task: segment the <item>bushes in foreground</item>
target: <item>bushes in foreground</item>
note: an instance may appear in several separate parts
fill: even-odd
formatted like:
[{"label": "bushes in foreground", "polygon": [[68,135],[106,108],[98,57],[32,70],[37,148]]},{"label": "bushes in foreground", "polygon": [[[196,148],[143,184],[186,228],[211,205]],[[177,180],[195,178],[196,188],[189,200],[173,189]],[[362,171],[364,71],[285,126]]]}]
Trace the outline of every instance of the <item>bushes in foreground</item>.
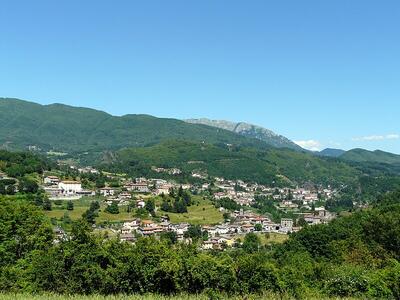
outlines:
[{"label": "bushes in foreground", "polygon": [[292,235],[288,241],[282,245],[266,249],[258,247],[248,247],[220,252],[199,251],[197,245],[173,244],[166,239],[157,240],[152,238],[139,239],[135,245],[119,242],[118,238],[108,239],[91,233],[91,226],[83,220],[73,223],[70,240],[54,244],[51,225],[41,211],[27,200],[7,198],[0,200],[0,290],[4,292],[15,292],[73,294],[140,294],[151,293],[167,295],[183,293],[196,294],[203,293],[217,298],[219,294],[242,295],[269,293],[275,295],[290,295],[296,298],[311,298],[317,295],[336,297],[362,297],[394,299],[400,297],[400,270],[398,242],[400,238],[399,227],[400,205],[392,201],[369,211],[357,213],[350,217],[339,219],[328,225],[312,226]]}]

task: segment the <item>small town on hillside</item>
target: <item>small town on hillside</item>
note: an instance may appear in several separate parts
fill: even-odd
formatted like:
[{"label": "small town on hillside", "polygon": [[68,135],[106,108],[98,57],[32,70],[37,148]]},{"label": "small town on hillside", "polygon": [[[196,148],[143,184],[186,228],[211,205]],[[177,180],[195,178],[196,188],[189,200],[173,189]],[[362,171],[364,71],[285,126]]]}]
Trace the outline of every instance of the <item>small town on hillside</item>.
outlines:
[{"label": "small town on hillside", "polygon": [[[192,172],[191,177],[203,180],[201,184],[182,184],[170,179],[144,178],[130,178],[126,175],[107,173],[91,167],[79,167],[58,163],[65,171],[51,171],[43,174],[40,186],[50,201],[48,212],[55,226],[55,232],[58,240],[68,238],[68,234],[63,225],[71,219],[74,209],[78,210],[79,203],[86,203],[86,208],[94,203],[98,206],[93,210],[104,211],[103,222],[93,222],[93,228],[99,232],[106,232],[106,236],[117,236],[121,241],[133,243],[141,236],[153,236],[157,238],[168,233],[174,240],[187,243],[191,242],[192,234],[197,231],[201,237],[203,250],[222,250],[228,247],[237,247],[247,233],[254,232],[268,239],[272,236],[284,239],[287,235],[298,231],[304,226],[327,223],[336,217],[336,213],[326,210],[323,202],[336,196],[338,191],[329,187],[322,188],[309,184],[294,188],[274,188],[255,183],[248,183],[241,180],[229,180],[217,177],[212,179],[202,172]],[[167,169],[158,167],[152,167],[153,172],[173,175],[182,174],[178,168]],[[266,201],[273,204],[272,210],[279,214],[271,214],[269,209],[262,213],[257,204]],[[103,182],[91,184],[87,178],[105,177]],[[182,198],[182,203],[176,200],[179,194]],[[3,179],[7,178],[7,174],[0,174]],[[197,209],[196,215],[190,213]],[[71,172],[73,176],[65,174]]]}]

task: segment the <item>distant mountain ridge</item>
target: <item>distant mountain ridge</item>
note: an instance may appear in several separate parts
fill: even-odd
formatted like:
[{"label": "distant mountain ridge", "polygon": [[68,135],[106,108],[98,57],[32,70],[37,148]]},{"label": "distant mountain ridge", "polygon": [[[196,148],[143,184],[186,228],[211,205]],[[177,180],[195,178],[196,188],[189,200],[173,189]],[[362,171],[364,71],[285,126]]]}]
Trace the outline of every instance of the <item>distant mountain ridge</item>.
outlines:
[{"label": "distant mountain ridge", "polygon": [[255,125],[243,122],[234,122],[222,120],[213,120],[205,118],[201,118],[199,119],[188,119],[184,121],[194,124],[200,124],[219,128],[231,131],[247,137],[255,138],[259,140],[263,141],[272,146],[278,148],[287,148],[299,151],[306,151],[295,143],[289,139],[281,135],[279,135],[268,129]]},{"label": "distant mountain ridge", "polygon": [[341,149],[327,148],[323,150],[318,152],[315,152],[315,154],[319,156],[332,157],[339,157],[345,153],[346,151]]},{"label": "distant mountain ridge", "polygon": [[87,108],[76,107],[60,104],[43,105],[18,99],[0,98],[0,146],[7,149],[25,149],[31,145],[39,147],[44,150],[52,149],[69,152],[90,151],[118,150],[125,147],[139,147],[153,145],[171,139],[184,139],[215,144],[230,144],[263,148],[268,147],[267,143],[254,139],[245,137],[227,130],[187,123],[178,119],[158,118],[153,116],[140,114],[130,114],[122,116],[113,116],[105,112]]},{"label": "distant mountain ridge", "polygon": [[347,151],[340,156],[341,159],[349,161],[358,162],[372,162],[388,164],[400,164],[400,155],[395,154],[379,150],[370,151],[363,149],[358,148]]},{"label": "distant mountain ridge", "polygon": [[[124,148],[152,146],[169,140],[185,140],[193,142],[199,142],[224,147],[231,144],[232,149],[249,148],[260,150],[265,150],[269,148],[278,148],[284,157],[287,153],[285,149],[338,159],[349,162],[360,163],[370,162],[384,164],[400,164],[400,155],[377,150],[371,151],[360,149],[355,149],[345,152],[339,149],[326,149],[318,153],[307,151],[286,138],[262,127],[242,122],[216,121],[205,119],[193,119],[184,121],[175,119],[163,118],[140,114],[129,114],[122,116],[113,116],[105,112],[88,108],[76,107],[60,104],[43,105],[18,99],[0,98],[0,148],[12,150],[23,150],[30,146],[36,146],[44,151],[53,150],[70,153],[89,152],[117,151]],[[277,156],[279,152],[270,152]]]}]

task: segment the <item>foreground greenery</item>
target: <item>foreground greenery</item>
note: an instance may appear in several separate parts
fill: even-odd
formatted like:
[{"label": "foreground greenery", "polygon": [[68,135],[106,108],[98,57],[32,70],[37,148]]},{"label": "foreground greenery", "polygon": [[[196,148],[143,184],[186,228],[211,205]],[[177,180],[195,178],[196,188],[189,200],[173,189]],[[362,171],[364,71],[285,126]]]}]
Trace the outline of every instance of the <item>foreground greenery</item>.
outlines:
[{"label": "foreground greenery", "polygon": [[393,193],[377,200],[373,208],[340,218],[327,225],[310,226],[293,235],[284,244],[263,246],[256,235],[247,235],[241,248],[219,252],[199,251],[195,239],[192,245],[173,244],[167,239],[141,238],[135,245],[119,242],[118,238],[107,238],[91,232],[91,227],[83,219],[72,224],[71,238],[55,244],[52,228],[48,219],[41,210],[27,199],[9,197],[0,199],[0,290],[4,292],[78,294],[135,294],[152,293],[165,295],[181,293],[215,295],[241,295],[270,293],[276,295],[289,295],[296,298],[331,297],[370,297],[396,299],[400,297],[400,193]]},{"label": "foreground greenery", "polygon": [[[203,300],[218,299],[243,300],[243,296],[238,295],[236,296],[229,296],[210,292],[197,295],[181,294],[168,296],[156,294],[132,295],[117,295],[107,296],[93,295],[89,296],[77,295],[61,296],[63,295],[47,294],[36,295],[28,294],[0,294],[0,300],[54,300],[125,300],[194,300]],[[291,300],[296,298],[286,295],[282,295],[267,293],[260,295],[246,295],[245,299],[250,300],[262,299],[275,300]],[[316,298],[309,298],[310,300],[317,299],[329,299],[326,297],[320,297]],[[331,299],[340,299],[337,297],[332,297]],[[353,299],[351,298],[339,298],[342,299]]]}]

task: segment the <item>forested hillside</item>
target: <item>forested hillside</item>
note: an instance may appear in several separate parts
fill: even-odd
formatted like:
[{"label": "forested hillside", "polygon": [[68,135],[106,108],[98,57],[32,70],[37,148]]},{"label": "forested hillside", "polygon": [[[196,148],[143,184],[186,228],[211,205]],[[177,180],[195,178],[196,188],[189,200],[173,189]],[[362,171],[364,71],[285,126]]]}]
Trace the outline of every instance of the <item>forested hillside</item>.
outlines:
[{"label": "forested hillside", "polygon": [[123,170],[135,174],[147,174],[152,166],[167,167],[178,167],[188,173],[192,171],[203,171],[212,176],[221,176],[226,178],[237,179],[269,184],[281,182],[290,183],[312,181],[316,183],[331,184],[337,184],[354,182],[360,172],[344,163],[338,160],[315,157],[311,154],[299,152],[287,149],[273,149],[259,150],[254,148],[240,147],[218,146],[202,143],[174,140],[149,147],[125,149],[118,152],[116,161],[107,167]]},{"label": "forested hillside", "polygon": [[249,145],[256,147],[268,147],[267,143],[255,139],[247,138],[229,131],[208,126],[191,124],[175,119],[158,118],[147,115],[126,115],[119,117],[110,115],[104,112],[86,108],[73,107],[61,104],[41,105],[16,99],[2,99],[0,101],[0,144],[9,149],[25,149],[30,145],[39,147],[46,151],[53,149],[63,152],[78,152],[112,150],[116,150],[126,147],[136,147],[150,145],[163,141],[175,138],[224,144]]},{"label": "forested hillside", "polygon": [[340,156],[340,158],[346,160],[356,162],[370,162],[390,164],[395,164],[400,165],[400,155],[398,155],[378,150],[373,151],[369,151],[364,149],[354,149],[347,151]]}]

